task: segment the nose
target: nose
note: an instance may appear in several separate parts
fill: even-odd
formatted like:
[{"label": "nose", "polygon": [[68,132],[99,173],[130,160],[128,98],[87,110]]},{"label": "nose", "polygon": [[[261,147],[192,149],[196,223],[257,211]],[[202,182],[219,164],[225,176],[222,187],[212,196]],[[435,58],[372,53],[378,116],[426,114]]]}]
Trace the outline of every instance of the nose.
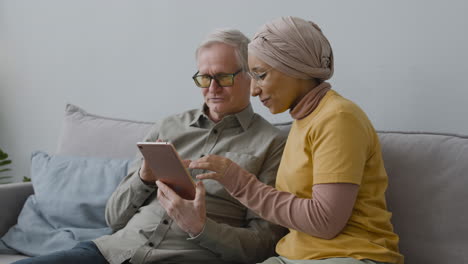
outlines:
[{"label": "nose", "polygon": [[262,92],[260,87],[258,86],[256,81],[251,81],[250,85],[250,89],[251,95],[252,96],[254,97],[260,95],[261,93]]},{"label": "nose", "polygon": [[212,79],[209,88],[208,86],[209,92],[214,93],[219,90],[223,88],[220,86],[219,85],[215,79]]}]

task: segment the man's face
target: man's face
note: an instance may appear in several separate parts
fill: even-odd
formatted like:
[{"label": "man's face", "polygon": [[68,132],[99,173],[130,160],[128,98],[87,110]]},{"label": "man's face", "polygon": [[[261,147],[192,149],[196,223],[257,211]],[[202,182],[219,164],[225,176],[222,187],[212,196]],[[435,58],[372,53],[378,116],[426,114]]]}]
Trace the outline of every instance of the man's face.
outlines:
[{"label": "man's face", "polygon": [[[249,87],[250,89],[250,79],[245,72],[239,72],[234,78],[233,86],[221,87],[213,78],[208,88],[200,88],[204,97],[205,102],[209,109],[208,116],[215,122],[220,121],[224,116],[242,111],[249,104],[250,100]],[[200,49],[198,55],[198,65],[199,75],[207,75],[214,76],[222,74],[232,74],[236,72],[241,68],[238,63],[234,48],[229,45],[221,43],[215,43],[206,47]]]}]

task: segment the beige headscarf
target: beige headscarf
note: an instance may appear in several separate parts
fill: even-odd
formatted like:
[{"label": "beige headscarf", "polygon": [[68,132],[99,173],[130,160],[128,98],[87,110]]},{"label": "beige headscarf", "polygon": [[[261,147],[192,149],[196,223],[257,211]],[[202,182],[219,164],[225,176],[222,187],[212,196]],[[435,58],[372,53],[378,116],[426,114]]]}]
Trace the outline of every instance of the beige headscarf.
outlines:
[{"label": "beige headscarf", "polygon": [[295,17],[288,16],[276,19],[264,25],[257,33],[248,46],[249,52],[277,70],[292,77],[300,79],[310,79],[315,78],[323,81],[329,79],[333,74],[333,55],[331,46],[319,27],[315,23]]}]

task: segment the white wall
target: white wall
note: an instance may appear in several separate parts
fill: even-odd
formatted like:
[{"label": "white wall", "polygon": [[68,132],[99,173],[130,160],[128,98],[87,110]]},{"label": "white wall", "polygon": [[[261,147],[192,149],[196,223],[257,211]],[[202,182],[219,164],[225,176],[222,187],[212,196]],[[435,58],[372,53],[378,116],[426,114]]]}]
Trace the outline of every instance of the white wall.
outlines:
[{"label": "white wall", "polygon": [[[236,27],[250,36],[265,22],[282,15],[294,15],[318,22],[334,48],[336,70],[331,82],[335,89],[357,103],[367,112],[377,129],[432,131],[468,134],[467,110],[468,84],[468,58],[467,15],[468,5],[467,1],[405,0],[384,1],[374,0],[350,1],[319,0],[287,1],[271,0],[249,1],[188,1],[172,0],[150,1],[44,0],[40,1],[0,0],[0,147],[10,153],[15,164],[13,168],[18,181],[21,176],[29,175],[29,155],[34,150],[43,150],[53,153],[59,136],[64,106],[68,101],[81,106],[91,113],[146,121],[157,120],[167,115],[200,105],[202,97],[190,78],[195,71],[194,50],[205,34],[216,27]],[[253,98],[254,108],[272,121],[290,120],[287,113],[273,117]]]}]

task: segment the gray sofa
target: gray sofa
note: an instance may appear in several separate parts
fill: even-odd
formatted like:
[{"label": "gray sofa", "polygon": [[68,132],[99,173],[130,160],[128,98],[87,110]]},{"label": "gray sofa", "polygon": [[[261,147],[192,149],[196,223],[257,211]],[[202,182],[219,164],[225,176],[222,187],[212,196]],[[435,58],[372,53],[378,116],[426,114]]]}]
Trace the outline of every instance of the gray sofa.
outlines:
[{"label": "gray sofa", "polygon": [[[379,131],[379,135],[389,179],[389,186],[387,192],[387,201],[389,209],[393,214],[392,222],[396,231],[400,236],[400,250],[404,254],[406,263],[436,264],[445,263],[468,263],[468,212],[467,208],[468,192],[466,188],[468,184],[468,136],[445,134],[397,132]],[[92,143],[98,140],[104,140],[102,131],[104,117],[92,115],[74,106],[69,105],[66,112],[64,128],[57,152],[71,154],[83,153],[90,155],[98,151]],[[15,183],[17,184],[0,185],[0,206],[1,210],[0,227],[0,237],[15,223],[24,202],[33,191],[31,183]],[[133,156],[135,149],[128,147],[133,145],[149,127],[149,123],[107,118],[108,122],[117,122],[104,129],[112,130],[115,136],[119,136],[122,148],[108,153],[108,155]],[[69,138],[77,137],[90,144],[80,144],[78,150],[60,145]],[[0,255],[0,264],[8,263],[26,256],[14,255]],[[124,130],[133,125],[132,130],[141,129],[139,133],[129,133],[115,127],[117,123],[123,124]],[[89,127],[74,127],[75,124],[86,125],[83,118],[89,118]],[[286,133],[290,124],[276,124]],[[92,122],[99,121],[99,127],[94,127]],[[79,123],[74,123],[73,119],[78,115]],[[69,135],[76,132],[81,135]],[[65,131],[72,128],[74,131]]]}]

